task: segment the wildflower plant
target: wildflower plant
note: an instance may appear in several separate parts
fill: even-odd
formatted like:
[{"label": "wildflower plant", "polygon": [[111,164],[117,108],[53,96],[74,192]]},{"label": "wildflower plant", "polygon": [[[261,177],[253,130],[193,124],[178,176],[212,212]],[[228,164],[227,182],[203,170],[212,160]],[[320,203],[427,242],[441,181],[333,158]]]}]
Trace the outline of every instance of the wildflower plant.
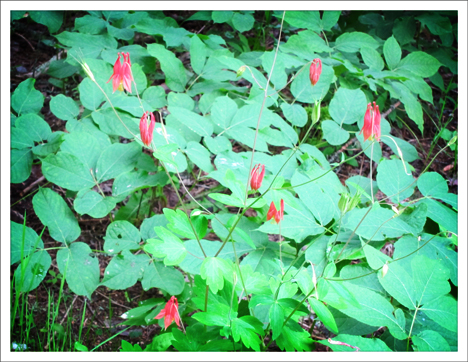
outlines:
[{"label": "wildflower plant", "polygon": [[[90,299],[99,288],[125,290],[140,282],[144,292],[151,289],[161,297],[149,299],[121,317],[123,326],[160,324],[150,348],[184,351],[266,351],[273,342],[282,351],[312,351],[319,343],[338,351],[426,351],[436,345],[443,351],[457,348],[457,246],[457,199],[440,173],[429,171],[432,161],[452,144],[442,147],[417,174],[411,163],[421,158],[413,145],[391,133],[397,123],[391,107],[398,103],[408,121],[423,131],[422,103],[434,100],[424,78],[437,77],[441,62],[428,52],[408,46],[408,38],[401,35],[402,21],[384,18],[393,33],[361,32],[343,22],[341,11],[307,12],[272,12],[268,19],[279,31],[272,50],[252,44],[243,34],[248,31],[259,31],[257,13],[245,11],[199,12],[197,20],[209,15],[211,21],[234,29],[228,41],[215,34],[191,33],[161,12],[92,12],[71,32],[66,30],[54,36],[69,53],[61,64],[79,79],[78,96],[59,94],[50,100],[50,111],[64,123],[63,131],[53,131],[38,114],[44,101],[32,78],[20,83],[12,95],[11,183],[26,182],[36,161],[49,185],[39,187],[32,197],[33,210],[59,249],[54,260],[70,292]],[[53,262],[36,230],[11,221],[11,264],[20,263],[14,274],[16,291],[24,293],[37,289]],[[80,221],[83,217],[109,220],[105,235],[96,235],[102,242],[102,250],[94,251],[82,237]],[[360,174],[340,178],[336,168],[359,159],[370,164],[368,178]],[[334,336],[324,339],[316,338],[314,327],[318,321]],[[342,160],[330,160],[323,147],[332,147]],[[135,34],[156,40],[137,44]],[[79,25],[91,20],[103,28]],[[420,22],[432,29],[429,21],[421,14]],[[390,243],[393,253],[381,252]],[[355,152],[343,152],[353,143]],[[175,198],[166,198],[168,188]],[[406,23],[415,18],[403,15]],[[104,256],[111,260],[104,266]]]}]

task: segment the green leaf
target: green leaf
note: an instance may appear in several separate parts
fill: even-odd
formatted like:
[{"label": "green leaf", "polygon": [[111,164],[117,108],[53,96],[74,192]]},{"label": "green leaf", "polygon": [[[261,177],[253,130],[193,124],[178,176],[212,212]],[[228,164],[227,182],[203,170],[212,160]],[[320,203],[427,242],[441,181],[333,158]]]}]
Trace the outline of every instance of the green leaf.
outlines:
[{"label": "green leaf", "polygon": [[155,174],[151,175],[146,171],[142,170],[135,171],[134,170],[121,174],[115,178],[112,186],[112,190],[113,196],[120,197],[126,195],[131,192],[144,188],[152,187],[157,186],[165,186],[168,181],[167,175],[163,172],[159,172]]},{"label": "green leaf", "polygon": [[[409,163],[419,159],[418,153],[415,147],[408,142],[399,138],[393,136],[389,136],[394,140],[400,149],[403,155],[404,160]],[[386,137],[382,137],[381,141],[389,146],[395,154],[399,154],[398,150],[393,141]]]},{"label": "green leaf", "polygon": [[86,78],[79,84],[78,88],[80,95],[80,100],[83,106],[88,109],[94,111],[98,110],[98,109],[101,104],[105,99],[105,96],[94,83],[91,79]]},{"label": "green leaf", "polygon": [[338,334],[338,328],[334,319],[333,315],[324,304],[320,301],[312,297],[308,299],[310,303],[312,308],[322,323],[332,332],[336,334]]},{"label": "green leaf", "polygon": [[152,288],[156,288],[164,290],[167,293],[171,295],[180,295],[184,289],[185,283],[183,274],[178,270],[172,267],[169,267],[162,262],[158,262],[153,260],[154,261],[144,268],[143,277],[141,281],[143,289],[146,291]]},{"label": "green leaf", "polygon": [[280,335],[282,331],[285,314],[282,306],[277,303],[279,302],[276,302],[271,305],[269,312],[269,318],[271,326],[272,332],[272,338],[275,340]]},{"label": "green leaf", "polygon": [[63,11],[30,11],[29,14],[32,19],[36,22],[44,25],[48,27],[50,33],[56,33],[60,28],[62,24],[63,20]]},{"label": "green leaf", "polygon": [[458,214],[451,209],[437,201],[430,199],[424,199],[417,204],[426,204],[428,211],[427,216],[446,229],[457,234],[458,232]]},{"label": "green leaf", "polygon": [[156,109],[162,108],[163,107],[167,105],[166,96],[166,94],[164,90],[161,86],[149,86],[144,92],[142,96],[142,99],[146,101],[150,106]]},{"label": "green leaf", "polygon": [[102,281],[99,285],[104,285],[111,289],[122,290],[126,289],[134,285],[143,275],[144,269],[150,260],[148,256],[144,254],[136,255],[131,254],[128,250],[123,250],[121,254],[114,256],[108,265],[104,273],[104,277]]},{"label": "green leaf", "polygon": [[[290,36],[286,43],[280,49],[284,52],[292,54],[310,61],[317,57],[316,53],[327,52],[331,51],[331,48],[328,47],[323,39],[315,32],[311,30],[304,30],[306,31],[301,31],[296,35]],[[304,70],[307,74],[309,72]]]},{"label": "green leaf", "polygon": [[47,122],[37,115],[32,113],[28,113],[15,119],[15,127],[11,127],[11,147],[13,148],[22,149],[28,147],[34,147],[35,142],[44,142],[48,140],[52,133],[51,129]]},{"label": "green leaf", "polygon": [[[353,264],[345,266],[340,272],[340,278],[347,279],[356,278],[348,281],[351,283],[368,289],[369,289],[382,295],[387,296],[385,289],[381,285],[377,276],[377,273],[373,273],[373,269],[363,263],[358,264]],[[379,251],[376,252],[383,254]],[[354,332],[349,334],[355,334]],[[365,332],[360,334],[366,334]]]},{"label": "green leaf", "polygon": [[87,347],[79,342],[77,341],[75,341],[74,347],[77,351],[82,352],[87,352],[89,351]]},{"label": "green leaf", "polygon": [[389,69],[392,70],[397,67],[401,59],[402,52],[397,40],[392,36],[387,39],[384,44],[383,48],[383,52]]},{"label": "green leaf", "polygon": [[233,272],[232,263],[226,260],[219,257],[207,257],[203,262],[200,269],[200,274],[203,279],[205,279],[207,284],[210,288],[213,293],[217,293],[217,291],[222,289],[224,285],[224,279],[226,276],[229,280]]},{"label": "green leaf", "polygon": [[[283,236],[294,239],[298,243],[302,242],[306,238],[311,235],[316,235],[322,233],[324,229],[315,220],[312,215],[303,216],[295,215],[285,215],[283,221],[281,221],[281,232]],[[270,234],[277,234],[279,230],[278,225],[269,222],[265,222],[259,229],[259,231]]]},{"label": "green leaf", "polygon": [[24,275],[22,269],[23,265],[19,264],[14,274],[15,282],[15,286],[16,290],[21,292],[26,293],[37,288],[42,281],[46,276],[47,272],[51,265],[51,258],[48,252],[44,250],[39,250],[30,256],[28,263],[24,268]]},{"label": "green leaf", "polygon": [[458,304],[456,300],[450,295],[446,295],[425,304],[420,310],[424,311],[426,315],[441,326],[453,332],[458,332]]},{"label": "green leaf", "polygon": [[213,11],[211,15],[214,23],[223,23],[227,22],[232,19],[233,13],[232,11],[231,11]]},{"label": "green leaf", "polygon": [[346,343],[354,347],[358,347],[358,350],[347,346],[334,344],[325,339],[318,342],[331,348],[335,352],[352,352],[356,351],[363,352],[392,352],[392,350],[381,340],[377,338],[364,338],[360,336],[355,336],[343,334],[340,334],[332,338],[332,341]]},{"label": "green leaf", "polygon": [[187,143],[187,147],[185,151],[190,160],[198,166],[202,170],[208,173],[214,170],[214,169],[211,163],[210,155],[209,151],[198,142],[191,141]]},{"label": "green leaf", "polygon": [[[347,282],[343,282],[347,289],[355,298],[359,304],[360,308],[346,301],[345,308],[340,308],[341,312],[363,323],[376,327],[387,326],[394,337],[401,340],[407,338],[405,330],[405,322],[404,315],[401,309],[397,309],[394,317],[394,307],[383,296],[368,289],[357,286]],[[333,290],[329,290],[323,300],[328,304],[335,304],[336,294]]]},{"label": "green leaf", "polygon": [[430,55],[425,52],[419,51],[415,51],[417,52],[412,52],[402,59],[395,70],[406,70],[411,72],[418,76],[425,78],[430,77],[436,73],[441,65],[437,59]]},{"label": "green leaf", "polygon": [[124,28],[120,29],[112,26],[109,24],[107,24],[107,29],[109,34],[114,37],[118,39],[126,40],[130,40],[134,37],[135,33],[134,29]]},{"label": "green leaf", "polygon": [[201,74],[206,61],[207,53],[207,48],[205,44],[201,41],[199,36],[195,34],[191,39],[190,44],[190,60],[192,68],[197,74]]},{"label": "green leaf", "polygon": [[75,217],[62,197],[50,189],[41,187],[32,200],[35,213],[44,225],[48,227],[50,236],[56,240],[66,244],[70,243],[77,239],[81,233],[81,230]]},{"label": "green leaf", "polygon": [[136,163],[141,152],[141,147],[135,142],[124,144],[116,143],[106,148],[99,158],[96,165],[95,176],[98,182],[103,182],[116,177],[125,172],[132,170]]},{"label": "green leaf", "polygon": [[453,32],[452,31],[452,26],[449,17],[444,17],[440,15],[436,12],[428,12],[415,18],[418,20],[429,29],[432,34],[437,35],[441,35]]},{"label": "green leaf", "polygon": [[201,136],[205,137],[209,137],[213,132],[213,127],[211,123],[204,117],[199,115],[184,108],[180,107],[173,107],[169,106],[168,110],[178,121],[184,124],[194,132]]},{"label": "green leaf", "polygon": [[104,238],[105,242],[103,248],[104,251],[110,254],[115,254],[119,253],[123,250],[135,250],[140,248],[139,244],[141,240],[141,236],[139,231],[134,225],[127,221],[123,220],[119,220],[111,223],[108,227],[106,231],[106,235]]},{"label": "green leaf", "polygon": [[[450,248],[451,240],[446,238],[435,237],[428,245],[430,247],[435,251],[440,259],[443,263],[446,268],[450,270],[450,276],[452,283],[456,286],[458,286],[458,255],[455,251]],[[430,237],[426,234],[423,235],[423,240]]]},{"label": "green leaf", "polygon": [[63,140],[65,133],[60,131],[55,132],[50,134],[48,138],[46,143],[41,143],[33,147],[32,151],[35,156],[45,157],[58,151]]},{"label": "green leaf", "polygon": [[182,63],[179,59],[175,57],[174,53],[166,49],[163,45],[157,44],[149,44],[147,47],[149,54],[154,57],[159,61],[161,65],[161,69],[164,73],[166,78],[166,83],[169,88],[174,91],[181,92],[185,92],[185,86],[187,82],[187,78],[184,67]]},{"label": "green leaf", "polygon": [[10,14],[10,18],[11,22],[18,20],[24,17],[26,11],[11,11]]},{"label": "green leaf", "polygon": [[443,195],[448,193],[448,188],[447,181],[439,173],[435,172],[426,172],[418,178],[417,184],[418,188],[423,195],[427,197],[431,197],[437,198],[437,195]]},{"label": "green leaf", "polygon": [[200,312],[193,314],[193,318],[203,324],[209,326],[219,326],[223,327],[226,326],[230,327],[230,319],[228,316],[230,311],[228,307],[222,304],[217,304],[217,310],[210,312]]},{"label": "green leaf", "polygon": [[91,15],[86,15],[75,19],[75,30],[77,30],[81,33],[94,34],[98,34],[102,32],[106,28],[107,22],[101,18],[96,17]]},{"label": "green leaf", "polygon": [[63,79],[71,76],[76,73],[79,69],[79,68],[72,65],[68,63],[63,59],[59,59],[50,63],[49,69],[47,70],[47,74],[51,76],[56,78]]},{"label": "green leaf", "polygon": [[86,296],[90,299],[93,292],[97,287],[99,283],[100,272],[98,259],[93,255],[91,249],[87,244],[80,242],[76,242],[71,244],[69,248],[59,250],[57,254],[57,263],[60,271],[65,277],[69,287],[75,294]]},{"label": "green leaf", "polygon": [[364,63],[371,69],[373,70],[380,71],[384,68],[384,63],[382,58],[379,52],[377,52],[374,48],[367,46],[362,46],[360,50]]},{"label": "green leaf", "polygon": [[[92,66],[91,60],[95,60],[100,55],[103,50],[110,49],[116,50],[117,46],[117,42],[114,37],[108,34],[100,35],[92,35],[65,31],[55,36],[61,44],[72,47],[67,54],[67,61],[77,67],[78,63],[71,55],[73,55],[77,59],[83,59],[90,67],[97,81],[102,85],[100,81],[104,80],[104,84],[110,76],[107,72],[103,74],[99,74]],[[108,89],[112,89],[111,83]],[[97,61],[100,62],[105,63],[102,61]]]},{"label": "green leaf", "polygon": [[339,328],[340,333],[345,334],[360,335],[364,335],[375,332],[379,327],[373,327],[369,325],[362,323],[355,319],[350,317],[329,305],[328,308],[331,312],[334,317],[337,324],[338,330]]},{"label": "green leaf", "polygon": [[[384,160],[378,165],[376,178],[379,188],[385,195],[389,196],[391,201],[402,204],[403,200],[409,197],[413,194],[415,185],[414,178],[410,175],[406,174],[401,160],[394,159],[392,160]],[[407,171],[409,168],[407,165]]]},{"label": "green leaf", "polygon": [[29,177],[31,172],[33,159],[33,155],[30,148],[24,148],[26,149],[17,150],[13,149],[11,150],[10,171],[11,172],[10,179],[11,183],[20,183],[26,181]]},{"label": "green leaf", "polygon": [[349,133],[338,125],[335,121],[327,120],[321,123],[322,128],[323,132],[323,136],[329,144],[337,146],[345,143],[349,138]]},{"label": "green leaf", "polygon": [[63,152],[59,152],[56,154],[51,154],[44,159],[42,165],[42,171],[47,180],[52,182],[64,188],[75,191],[96,186],[89,168],[84,165],[75,155]]},{"label": "green leaf", "polygon": [[341,11],[324,11],[322,16],[322,20],[323,28],[326,31],[331,31],[332,27],[337,23],[341,14]]},{"label": "green leaf", "polygon": [[[180,166],[175,158],[173,158],[173,153],[177,152],[178,148],[177,144],[171,143],[158,147],[158,148],[154,153],[153,151],[153,156],[160,161],[165,163],[167,166],[169,171],[173,171],[174,172],[177,167],[178,166],[179,166],[179,170],[177,171],[181,172],[180,168],[184,168]],[[168,166],[172,167],[174,169],[172,170]]]},{"label": "green leaf", "polygon": [[230,126],[233,119],[237,112],[238,108],[236,103],[230,98],[226,96],[222,96],[224,97],[219,97],[214,100],[211,110],[211,115],[214,122],[217,125],[222,129],[225,130]]},{"label": "green leaf", "polygon": [[300,105],[296,104],[291,105],[287,103],[282,103],[281,106],[283,113],[286,118],[292,125],[300,127],[303,127],[307,122],[308,117],[306,112],[304,108]]},{"label": "green leaf", "polygon": [[440,260],[433,260],[421,255],[422,256],[417,255],[411,260],[411,265],[413,272],[413,278],[415,282],[416,294],[417,302],[421,305],[423,305],[438,298],[442,295],[449,293],[451,289],[450,285],[448,281],[449,277],[449,271]]},{"label": "green leaf", "polygon": [[163,333],[165,334],[160,334],[155,336],[152,341],[151,344],[147,345],[144,351],[147,352],[162,352],[167,350],[168,347],[172,345],[172,341],[174,338],[172,334],[173,333]]},{"label": "green leaf", "polygon": [[[371,200],[371,193],[376,194],[378,190],[377,183],[374,181],[370,182],[369,178],[363,176],[357,175],[356,176],[352,176],[345,181],[346,185],[348,185],[350,192],[350,196],[354,196],[358,191],[362,193],[361,202],[365,202],[367,200]],[[372,187],[372,192],[371,190]]]},{"label": "green leaf", "polygon": [[446,340],[438,333],[434,331],[430,330],[425,330],[420,333],[412,338],[412,342],[414,347],[416,351],[421,352],[440,352],[445,351],[450,352],[451,350],[450,346]]},{"label": "green leaf", "polygon": [[[11,232],[10,247],[10,264],[12,265],[21,260],[22,248],[23,250],[23,258],[26,257],[33,252],[38,248],[40,249],[44,248],[43,242],[34,230],[26,226],[10,221]],[[23,229],[24,231],[24,244],[23,241]]]},{"label": "green leaf", "polygon": [[79,109],[76,103],[72,98],[64,96],[63,94],[60,94],[55,97],[51,97],[50,105],[50,109],[53,114],[58,118],[67,121],[71,119],[75,119],[79,114]]},{"label": "green leaf", "polygon": [[[61,145],[61,151],[66,154],[71,154],[79,159],[84,166],[85,164],[86,173],[90,173],[90,169],[95,169],[97,161],[101,154],[101,153],[106,146],[100,144],[95,134],[91,134],[83,131],[74,131],[76,132],[69,133],[64,136],[65,140]],[[58,153],[62,155],[62,152]]]},{"label": "green leaf", "polygon": [[140,227],[141,236],[143,240],[146,240],[152,238],[156,238],[157,236],[154,230],[155,225],[156,226],[162,226],[166,227],[167,223],[168,225],[168,220],[167,220],[165,215],[163,214],[159,214],[161,215],[155,215],[149,218],[145,218],[142,223]]},{"label": "green leaf", "polygon": [[13,93],[11,100],[11,106],[18,116],[29,113],[39,113],[43,105],[44,101],[44,97],[41,92],[35,89],[34,86],[36,79],[30,78],[20,83]]},{"label": "green leaf", "polygon": [[[325,226],[334,218],[336,209],[335,203],[328,193],[323,192],[321,188],[317,184],[311,183],[295,188],[295,189],[299,197],[306,206],[312,213],[320,226]],[[296,182],[292,182],[292,184],[296,185]],[[308,216],[303,214],[302,216]]]},{"label": "green leaf", "polygon": [[[110,100],[116,109],[126,112],[138,119],[138,123],[141,118],[142,114],[146,111],[153,111],[152,107],[143,100],[138,100],[137,97],[134,97],[126,95],[122,92],[118,92],[110,96]],[[144,80],[140,79],[140,84],[137,83],[138,89],[140,93],[146,88],[146,77]],[[115,115],[115,113],[112,109],[112,115],[114,119],[114,122],[118,122],[121,123]],[[103,106],[103,110],[104,109],[111,107],[107,101]],[[133,72],[135,79],[138,72]],[[127,125],[128,126],[127,122],[125,122]]]},{"label": "green leaf", "polygon": [[289,322],[283,329],[282,334],[277,338],[276,342],[279,348],[288,352],[293,352],[297,351],[301,352],[305,351],[309,352],[312,350],[313,342],[309,334],[305,330],[301,328],[297,328],[293,327]]},{"label": "green leaf", "polygon": [[76,212],[82,215],[87,214],[94,218],[100,218],[104,217],[109,214],[110,211],[115,208],[116,204],[115,198],[111,197],[104,197],[100,194],[95,191],[91,190],[83,189],[77,195],[74,201],[74,208]]},{"label": "green leaf", "polygon": [[346,32],[339,36],[336,40],[335,46],[337,50],[348,53],[352,53],[360,51],[362,47],[366,46],[376,50],[379,46],[379,43],[375,39],[369,35],[365,33],[359,32]]},{"label": "green leaf", "polygon": [[163,212],[169,222],[168,228],[172,231],[186,238],[195,239],[196,237],[191,226],[187,216],[182,210],[178,209],[175,211],[171,209],[165,208]]},{"label": "green leaf", "polygon": [[423,130],[424,122],[423,117],[423,113],[421,105],[418,101],[416,96],[414,96],[412,92],[404,85],[400,83],[394,82],[392,84],[393,89],[396,91],[397,96],[405,106],[405,109],[408,114],[409,118],[413,120],[418,126],[422,134]]},{"label": "green leaf", "polygon": [[340,87],[333,97],[330,103],[329,110],[331,116],[335,122],[341,126],[344,124],[353,124],[362,119],[363,119],[366,111],[367,101],[364,92],[359,89],[352,90]]},{"label": "green leaf", "polygon": [[243,343],[247,348],[251,348],[258,352],[260,351],[260,346],[261,340],[257,334],[257,329],[249,323],[249,319],[247,317],[253,318],[255,317],[245,316],[246,317],[238,318],[232,320],[231,325],[233,338],[235,342],[238,342],[241,338]]},{"label": "green leaf", "polygon": [[321,24],[320,13],[317,11],[287,11],[285,15],[284,20],[291,25],[298,28],[306,28],[314,31],[320,34],[321,28]]},{"label": "green leaf", "polygon": [[413,77],[403,82],[405,86],[407,86],[410,91],[416,94],[418,94],[421,99],[431,103],[432,104],[433,104],[433,100],[432,89],[425,80],[421,77]]},{"label": "green leaf", "polygon": [[144,248],[145,251],[152,254],[158,258],[164,258],[164,265],[177,265],[181,263],[185,258],[187,251],[183,243],[179,238],[163,227],[158,226],[154,228],[158,237],[163,240],[149,239],[148,238],[147,243]]},{"label": "green leaf", "polygon": [[242,33],[243,32],[251,30],[253,26],[255,21],[254,17],[250,14],[242,14],[237,12],[233,15],[232,19],[232,23],[235,29]]},{"label": "green leaf", "polygon": [[[353,209],[344,216],[343,222],[343,226],[347,229],[354,231],[357,226],[356,234],[361,236],[366,239],[371,239],[375,241],[402,236],[402,235],[412,233],[413,229],[407,224],[399,218],[394,218],[395,214],[394,212],[388,209],[374,207],[368,214],[368,208],[358,209]],[[363,217],[367,212],[367,216]]]},{"label": "green leaf", "polygon": [[[210,257],[215,255],[220,248],[221,244],[216,241],[200,240],[200,244],[199,244],[197,240],[192,239],[184,242],[185,247],[188,253],[183,262],[179,265],[181,269],[191,274],[200,274],[200,268],[204,258],[204,256],[201,250],[200,245],[201,244],[206,255]],[[234,255],[235,255],[232,247],[232,243],[227,243],[219,255],[219,257],[227,260],[232,261],[235,259]],[[252,251],[254,249],[242,242],[236,242],[236,252],[244,254]]]}]

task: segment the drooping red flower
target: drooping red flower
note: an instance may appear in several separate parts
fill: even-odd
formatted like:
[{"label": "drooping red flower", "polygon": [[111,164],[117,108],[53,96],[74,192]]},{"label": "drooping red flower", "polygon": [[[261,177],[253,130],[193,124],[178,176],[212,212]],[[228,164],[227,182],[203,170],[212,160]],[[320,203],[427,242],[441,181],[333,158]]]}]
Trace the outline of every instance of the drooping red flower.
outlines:
[{"label": "drooping red flower", "polygon": [[[140,133],[142,142],[147,146],[151,144],[153,137],[153,132],[155,125],[155,118],[154,114],[148,111],[146,111],[141,118],[139,128],[140,126]],[[150,121],[148,125],[148,123],[149,119]]]},{"label": "drooping red flower", "polygon": [[369,139],[373,140],[374,138],[378,141],[380,141],[381,131],[381,117],[378,104],[377,106],[374,101],[373,104],[369,103],[367,107],[367,110],[364,117],[364,124],[360,133],[360,134],[364,133],[364,141]]},{"label": "drooping red flower", "polygon": [[313,60],[310,66],[310,74],[309,72],[310,79],[312,86],[316,86],[315,85],[319,80],[322,70],[322,63],[320,59],[317,58]]},{"label": "drooping red flower", "polygon": [[127,51],[127,54],[123,53],[122,54],[124,58],[124,62],[122,68],[122,78],[123,86],[127,92],[131,93],[131,83],[133,80],[132,72],[131,71],[131,66],[130,55]]},{"label": "drooping red flower", "polygon": [[269,210],[267,214],[267,221],[271,219],[272,219],[277,223],[279,223],[282,219],[283,221],[284,211],[284,201],[285,200],[281,199],[280,206],[280,210],[277,210],[275,206],[274,202],[271,202]]},{"label": "drooping red flower", "polygon": [[[123,91],[124,89],[131,94],[131,83],[133,79],[131,68],[130,54],[122,52],[122,53],[118,53],[118,57],[114,65],[113,72],[107,83],[112,79],[113,81],[113,93],[117,90]],[[123,55],[123,65],[120,60],[121,58],[121,54]]]},{"label": "drooping red flower", "polygon": [[265,170],[265,166],[262,164],[258,164],[252,169],[251,176],[251,182],[250,180],[251,189],[257,191],[261,186],[264,176]]},{"label": "drooping red flower", "polygon": [[169,327],[173,320],[174,321],[175,321],[178,326],[180,326],[180,318],[178,310],[178,302],[176,297],[172,296],[168,302],[167,301],[166,305],[154,319],[160,319],[164,317],[164,320],[165,330]]}]

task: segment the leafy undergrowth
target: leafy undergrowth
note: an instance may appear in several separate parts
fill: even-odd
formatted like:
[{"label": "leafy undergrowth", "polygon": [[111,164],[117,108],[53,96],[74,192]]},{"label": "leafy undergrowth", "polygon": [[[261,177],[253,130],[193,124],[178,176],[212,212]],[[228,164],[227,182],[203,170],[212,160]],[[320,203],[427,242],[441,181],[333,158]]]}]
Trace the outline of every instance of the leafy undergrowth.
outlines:
[{"label": "leafy undergrowth", "polygon": [[143,11],[11,12],[11,350],[18,351],[458,351],[458,186],[457,97],[458,18],[456,12],[286,11]]}]

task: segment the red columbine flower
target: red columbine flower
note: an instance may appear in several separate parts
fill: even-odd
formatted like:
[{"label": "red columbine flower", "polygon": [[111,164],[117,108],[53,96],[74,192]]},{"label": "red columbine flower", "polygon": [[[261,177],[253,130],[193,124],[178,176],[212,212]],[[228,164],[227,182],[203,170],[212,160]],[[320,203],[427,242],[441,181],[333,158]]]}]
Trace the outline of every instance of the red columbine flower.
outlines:
[{"label": "red columbine flower", "polygon": [[[117,90],[123,91],[124,89],[131,94],[131,83],[133,79],[131,68],[130,53],[123,53],[118,53],[118,57],[114,65],[113,73],[109,79],[107,83],[113,78],[113,93]],[[123,55],[124,60],[122,65],[120,60],[121,54]]]},{"label": "red columbine flower", "polygon": [[315,85],[319,80],[322,70],[322,64],[320,59],[317,58],[313,60],[310,66],[310,73],[309,75],[312,86],[316,86]]},{"label": "red columbine flower", "polygon": [[371,103],[368,104],[364,119],[364,124],[360,134],[364,133],[364,141],[370,138],[372,141],[374,138],[378,141],[380,141],[381,131],[380,123],[381,121],[381,117],[378,104],[377,106],[375,102],[373,102],[373,106]]},{"label": "red columbine flower", "polygon": [[179,327],[180,325],[180,318],[178,310],[178,302],[176,297],[172,296],[166,305],[154,319],[160,319],[164,317],[164,321],[165,329],[166,331],[167,327],[172,323],[173,319]]},{"label": "red columbine flower", "polygon": [[[154,114],[148,111],[146,111],[141,118],[139,128],[140,126],[140,133],[142,142],[147,146],[151,144],[153,137],[153,132],[155,125],[155,118]],[[150,123],[148,124],[149,119]]]},{"label": "red columbine flower", "polygon": [[277,210],[275,206],[274,202],[271,202],[270,208],[267,214],[267,221],[271,219],[274,219],[275,222],[278,223],[282,220],[283,220],[284,210],[284,203],[283,199],[281,199],[280,206],[280,210]]},{"label": "red columbine flower", "polygon": [[257,191],[261,186],[264,176],[265,170],[265,166],[261,164],[256,164],[251,173],[251,182],[250,180],[251,189]]}]

